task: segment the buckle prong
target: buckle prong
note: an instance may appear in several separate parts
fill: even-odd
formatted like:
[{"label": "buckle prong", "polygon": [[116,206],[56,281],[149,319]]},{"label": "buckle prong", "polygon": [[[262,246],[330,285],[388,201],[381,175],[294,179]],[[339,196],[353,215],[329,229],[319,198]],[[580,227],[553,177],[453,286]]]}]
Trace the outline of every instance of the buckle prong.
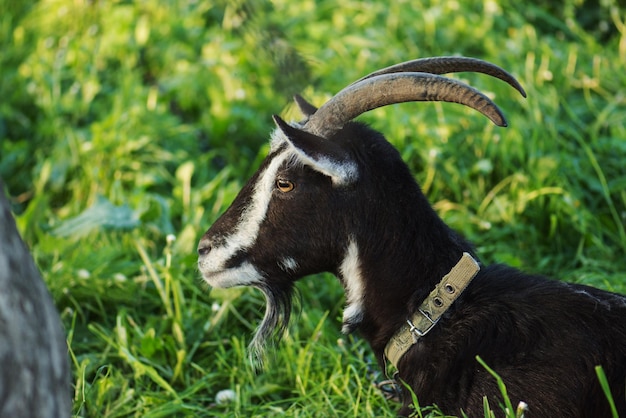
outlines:
[{"label": "buckle prong", "polygon": [[438,322],[439,318],[432,320],[428,314],[421,309],[417,310],[428,320],[430,324],[428,326],[425,330],[421,330],[412,323],[410,319],[405,320],[409,326],[409,330],[414,336],[415,340],[426,335]]}]

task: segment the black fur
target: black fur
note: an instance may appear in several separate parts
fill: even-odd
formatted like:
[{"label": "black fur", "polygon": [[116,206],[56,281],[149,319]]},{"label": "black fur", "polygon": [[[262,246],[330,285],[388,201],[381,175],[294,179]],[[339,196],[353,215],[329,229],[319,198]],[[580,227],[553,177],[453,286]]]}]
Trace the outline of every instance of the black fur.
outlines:
[{"label": "black fur", "polygon": [[[608,403],[599,386],[594,367],[600,364],[607,375],[619,413],[626,417],[626,298],[612,293],[524,274],[506,266],[484,267],[471,284],[434,329],[409,350],[399,363],[399,377],[411,387],[422,405],[436,404],[447,414],[467,413],[470,417],[483,415],[482,397],[486,395],[496,410],[501,397],[494,378],[475,361],[477,354],[503,378],[514,405],[523,400],[530,406],[526,417],[609,417]],[[448,227],[433,210],[398,153],[380,134],[359,123],[350,123],[331,138],[359,168],[358,181],[338,188],[327,177],[310,167],[290,161],[279,170],[278,177],[294,181],[297,187],[288,194],[274,193],[256,242],[242,256],[263,271],[267,282],[261,286],[268,298],[268,313],[255,340],[260,345],[276,328],[283,329],[289,316],[292,283],[303,276],[324,271],[334,272],[344,283],[339,267],[350,240],[355,240],[359,247],[360,269],[365,282],[364,311],[361,322],[347,324],[357,330],[369,342],[382,367],[384,347],[392,336],[466,251],[474,254],[471,245]],[[249,182],[227,212],[202,238],[208,242],[217,229],[221,235],[239,219],[251,186]],[[299,262],[297,269],[286,273],[276,260],[286,251]],[[401,414],[409,415],[411,400],[408,391],[404,390]],[[297,129],[283,128],[287,136],[299,136]]]},{"label": "black fur", "polygon": [[292,283],[284,283],[280,286],[271,283],[267,285],[261,284],[256,287],[263,292],[266,300],[266,310],[263,321],[259,326],[252,341],[249,346],[249,357],[252,364],[258,370],[262,369],[265,358],[268,343],[277,342],[280,340],[286,329],[292,312],[294,292]]},{"label": "black fur", "polygon": [[[524,274],[509,267],[497,265],[484,268],[449,312],[431,332],[414,346],[400,362],[400,377],[412,387],[423,405],[434,403],[449,413],[458,413],[462,408],[470,417],[482,415],[482,395],[488,395],[492,407],[502,402],[495,380],[476,362],[475,356],[479,356],[503,378],[514,406],[521,400],[529,405],[528,417],[610,417],[609,404],[599,385],[594,366],[601,365],[606,373],[620,416],[626,416],[626,301],[624,297],[585,286],[570,284]],[[405,404],[402,412],[406,414],[410,411]]]}]

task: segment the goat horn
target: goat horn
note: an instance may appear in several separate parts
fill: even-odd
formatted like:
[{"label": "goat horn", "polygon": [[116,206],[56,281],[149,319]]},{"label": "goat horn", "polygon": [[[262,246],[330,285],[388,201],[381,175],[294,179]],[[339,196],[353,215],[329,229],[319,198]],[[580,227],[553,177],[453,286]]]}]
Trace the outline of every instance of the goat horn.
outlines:
[{"label": "goat horn", "polygon": [[408,61],[384,68],[376,71],[356,81],[351,84],[356,84],[366,79],[385,74],[404,72],[420,72],[434,74],[443,74],[463,72],[476,72],[485,74],[497,78],[506,82],[516,89],[523,97],[527,97],[523,88],[515,78],[508,72],[496,65],[479,59],[466,57],[431,57]]},{"label": "goat horn", "polygon": [[393,104],[415,101],[440,101],[458,103],[472,108],[482,113],[499,126],[507,126],[504,116],[498,107],[486,96],[477,90],[457,80],[451,79],[438,75],[419,72],[397,72],[369,77],[357,83],[352,84],[339,92],[315,112],[304,125],[304,130],[324,138],[328,138],[350,121],[365,112],[381,107]]}]

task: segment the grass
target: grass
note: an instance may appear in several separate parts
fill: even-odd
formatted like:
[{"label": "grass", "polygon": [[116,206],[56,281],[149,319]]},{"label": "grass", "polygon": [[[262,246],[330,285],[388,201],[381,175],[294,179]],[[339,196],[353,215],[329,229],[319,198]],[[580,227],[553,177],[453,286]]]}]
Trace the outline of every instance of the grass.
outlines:
[{"label": "grass", "polygon": [[[474,56],[500,64],[519,78],[529,95],[525,101],[502,82],[471,74],[456,75],[494,97],[509,119],[509,129],[497,129],[475,112],[450,104],[406,104],[378,110],[362,116],[397,146],[436,209],[448,223],[471,239],[486,262],[504,262],[529,270],[626,294],[626,123],[626,73],[626,29],[622,4],[608,0],[596,6],[576,0],[552,9],[540,2],[528,2],[522,9],[508,0],[395,2],[250,0],[120,2],[0,0],[0,95],[0,173],[6,184],[20,229],[42,271],[66,327],[74,373],[74,417],[393,416],[397,406],[385,400],[371,384],[381,375],[366,343],[340,334],[343,293],[335,278],[322,275],[299,282],[302,311],[292,322],[285,340],[275,347],[266,372],[254,374],[244,350],[265,309],[261,293],[248,289],[217,290],[202,284],[195,266],[195,247],[200,236],[228,205],[267,152],[272,113],[298,118],[289,98],[296,92],[319,104],[348,83],[380,67],[418,57],[456,54]],[[231,402],[217,403],[215,395],[226,388],[235,394]],[[438,412],[425,408],[424,417]]]}]

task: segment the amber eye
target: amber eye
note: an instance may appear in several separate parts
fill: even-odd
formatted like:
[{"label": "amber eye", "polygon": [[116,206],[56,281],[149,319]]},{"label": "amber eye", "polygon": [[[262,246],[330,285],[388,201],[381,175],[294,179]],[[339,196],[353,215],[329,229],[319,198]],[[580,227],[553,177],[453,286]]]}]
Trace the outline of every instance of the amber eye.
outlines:
[{"label": "amber eye", "polygon": [[295,184],[289,180],[277,179],[276,182],[276,186],[281,192],[285,193],[289,192],[293,190],[295,186]]}]

